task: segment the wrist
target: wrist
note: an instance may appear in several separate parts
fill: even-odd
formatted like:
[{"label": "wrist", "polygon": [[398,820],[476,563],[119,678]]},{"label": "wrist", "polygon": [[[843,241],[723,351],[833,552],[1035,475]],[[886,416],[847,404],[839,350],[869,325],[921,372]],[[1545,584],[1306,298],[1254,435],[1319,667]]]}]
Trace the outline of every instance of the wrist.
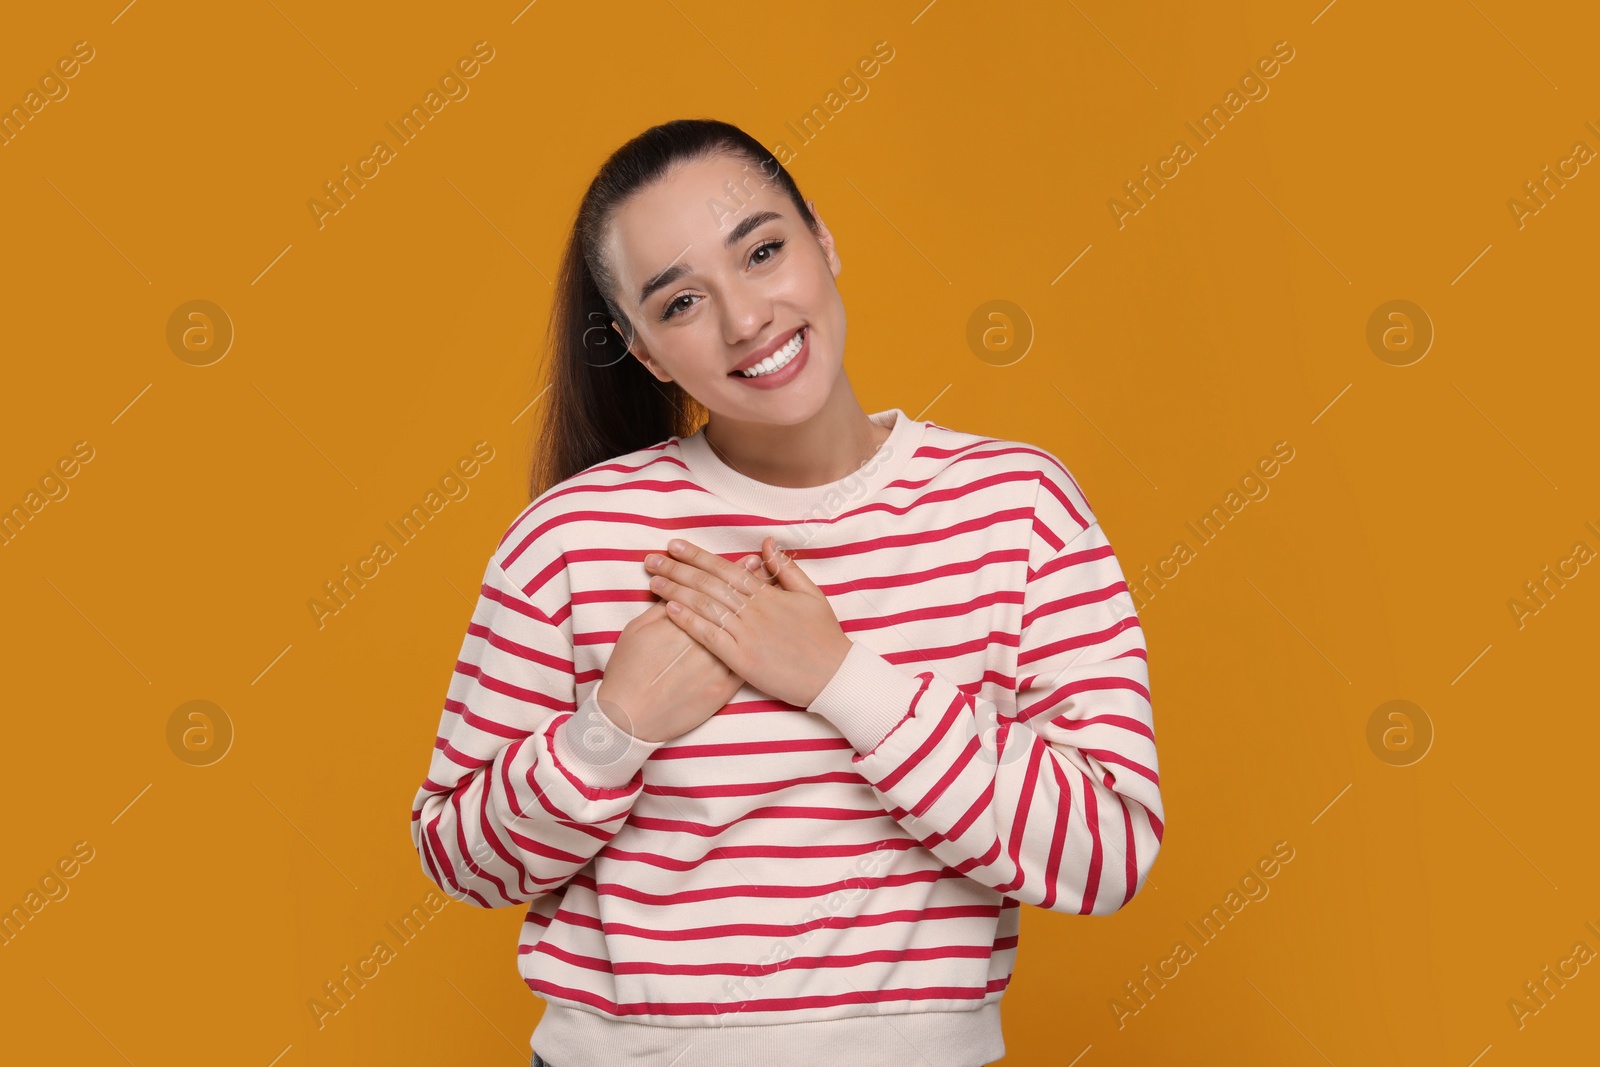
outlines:
[{"label": "wrist", "polygon": [[613,689],[606,689],[606,682],[603,678],[596,688],[593,695],[597,709],[618,731],[646,744],[660,744],[664,739],[655,738],[648,727],[649,717],[645,709],[636,698],[625,695],[619,702]]}]

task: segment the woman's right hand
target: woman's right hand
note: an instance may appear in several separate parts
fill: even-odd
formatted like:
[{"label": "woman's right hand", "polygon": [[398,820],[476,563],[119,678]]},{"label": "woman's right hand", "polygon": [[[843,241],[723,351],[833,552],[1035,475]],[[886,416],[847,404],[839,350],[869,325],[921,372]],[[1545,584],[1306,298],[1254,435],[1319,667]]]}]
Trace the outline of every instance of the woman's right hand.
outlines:
[{"label": "woman's right hand", "polygon": [[603,713],[622,730],[645,742],[669,741],[697,727],[728,703],[745,681],[666,615],[666,602],[659,599],[624,626],[614,647],[596,695]]}]

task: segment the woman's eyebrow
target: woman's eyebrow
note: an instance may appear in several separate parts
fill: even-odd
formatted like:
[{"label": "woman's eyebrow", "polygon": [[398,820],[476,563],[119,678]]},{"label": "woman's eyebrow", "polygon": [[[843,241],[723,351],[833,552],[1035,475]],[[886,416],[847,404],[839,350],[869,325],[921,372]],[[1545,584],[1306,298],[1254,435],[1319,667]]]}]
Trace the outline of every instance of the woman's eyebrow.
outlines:
[{"label": "woman's eyebrow", "polygon": [[[642,306],[652,294],[694,270],[690,264],[675,262],[649,279],[641,289],[637,303]],[[724,241],[724,248],[731,248],[756,228],[770,221],[784,219],[784,215],[778,211],[764,210],[752,214],[740,221],[730,232]]]}]

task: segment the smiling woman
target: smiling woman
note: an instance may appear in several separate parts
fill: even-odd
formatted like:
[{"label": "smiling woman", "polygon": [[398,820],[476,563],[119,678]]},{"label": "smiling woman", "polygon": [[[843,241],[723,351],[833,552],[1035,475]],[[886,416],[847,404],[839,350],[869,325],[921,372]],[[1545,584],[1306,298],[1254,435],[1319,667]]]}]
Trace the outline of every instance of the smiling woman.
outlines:
[{"label": "smiling woman", "polygon": [[647,130],[607,159],[581,202],[552,313],[550,381],[529,506],[509,525],[488,562],[410,819],[424,873],[454,899],[484,908],[525,904],[518,973],[547,1004],[530,1043],[558,1067],[741,1067],[751,1062],[869,1067],[907,1058],[936,1067],[974,1067],[1004,1056],[999,1004],[1014,971],[1023,904],[1071,915],[1106,915],[1128,904],[1148,876],[1165,832],[1143,635],[1121,568],[1083,490],[1057,457],[1033,445],[948,429],[893,408],[867,414],[845,375],[845,322],[836,239],[787,173],[751,136],[723,122],[684,119]]},{"label": "smiling woman", "polygon": [[[830,230],[784,169],[756,142],[731,126],[686,123],[655,128],[613,156],[586,196],[577,221],[582,257],[568,256],[552,324],[553,391],[571,398],[546,420],[538,450],[532,496],[593,463],[676,434],[688,435],[701,423],[725,462],[758,480],[782,486],[811,486],[833,481],[879,447],[888,434],[870,422],[843,371],[846,313],[835,281],[842,267]],[[595,366],[612,367],[611,374],[592,374]]]}]

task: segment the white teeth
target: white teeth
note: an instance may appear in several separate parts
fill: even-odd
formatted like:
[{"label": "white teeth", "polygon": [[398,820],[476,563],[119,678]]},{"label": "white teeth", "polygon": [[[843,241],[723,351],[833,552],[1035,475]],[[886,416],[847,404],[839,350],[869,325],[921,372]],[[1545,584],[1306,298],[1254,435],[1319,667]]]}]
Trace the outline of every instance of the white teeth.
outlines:
[{"label": "white teeth", "polygon": [[806,330],[802,327],[785,346],[772,355],[758,363],[748,370],[737,372],[741,377],[755,377],[774,372],[786,365],[798,354],[805,337]]}]

